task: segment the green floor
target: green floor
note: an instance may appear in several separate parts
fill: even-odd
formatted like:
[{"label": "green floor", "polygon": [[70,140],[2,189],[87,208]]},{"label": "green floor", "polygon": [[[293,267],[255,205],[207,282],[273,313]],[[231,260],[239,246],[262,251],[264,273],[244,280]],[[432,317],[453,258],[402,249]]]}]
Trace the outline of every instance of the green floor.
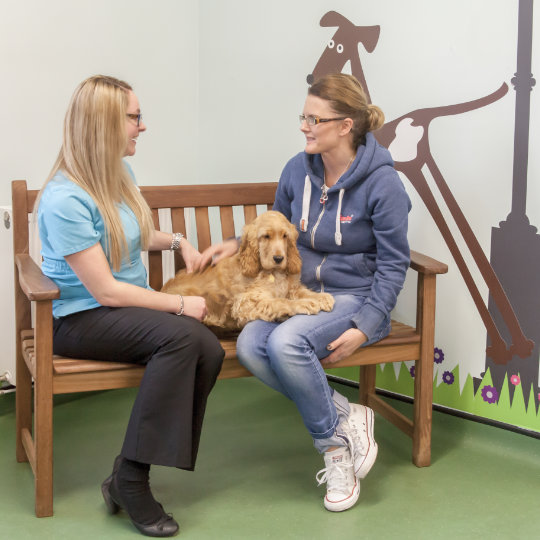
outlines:
[{"label": "green floor", "polygon": [[[153,468],[152,483],[154,494],[180,523],[180,537],[186,539],[395,539],[540,539],[540,440],[439,413],[434,413],[432,467],[419,469],[410,463],[411,440],[381,418],[376,417],[376,438],[379,444],[379,458],[362,485],[359,503],[347,512],[336,514],[324,510],[322,503],[324,487],[317,488],[314,476],[323,465],[292,404],[252,379],[219,381],[210,399],[196,472],[192,473],[159,467]],[[116,539],[141,537],[124,514],[108,517],[99,491],[100,482],[109,474],[112,462],[119,448],[135,390],[121,390],[57,398],[55,412],[55,517],[38,519],[33,515],[33,479],[29,465],[16,463],[14,455],[14,394],[0,395],[0,453],[3,467],[0,490],[0,539]],[[339,387],[340,391],[354,399],[354,389]],[[401,404],[408,414],[412,406]]]}]

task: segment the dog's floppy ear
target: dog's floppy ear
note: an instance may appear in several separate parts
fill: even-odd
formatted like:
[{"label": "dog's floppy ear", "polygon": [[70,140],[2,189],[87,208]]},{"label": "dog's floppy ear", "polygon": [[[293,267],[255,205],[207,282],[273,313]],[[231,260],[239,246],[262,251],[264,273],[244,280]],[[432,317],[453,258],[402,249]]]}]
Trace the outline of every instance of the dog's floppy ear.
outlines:
[{"label": "dog's floppy ear", "polygon": [[301,271],[301,267],[302,263],[297,247],[296,241],[298,237],[298,232],[295,226],[289,223],[288,225],[287,238],[287,272],[290,274],[299,274]]},{"label": "dog's floppy ear", "polygon": [[242,274],[247,277],[256,277],[261,269],[258,246],[257,235],[257,227],[253,223],[245,226],[243,231],[239,253],[239,258]]}]

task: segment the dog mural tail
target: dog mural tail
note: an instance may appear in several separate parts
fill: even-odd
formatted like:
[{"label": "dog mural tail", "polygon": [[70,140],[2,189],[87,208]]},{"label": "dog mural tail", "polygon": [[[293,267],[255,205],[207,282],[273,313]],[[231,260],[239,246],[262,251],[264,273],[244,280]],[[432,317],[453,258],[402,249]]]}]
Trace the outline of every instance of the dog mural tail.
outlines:
[{"label": "dog mural tail", "polygon": [[[503,97],[508,91],[508,85],[504,83],[498,90],[489,95],[469,102],[439,107],[415,110],[385,125],[377,137],[380,142],[391,149],[396,140],[400,125],[406,122],[410,128],[422,127],[422,136],[417,146],[415,158],[407,161],[395,161],[395,167],[407,176],[422,198],[443,236],[462,275],[492,342],[487,348],[487,354],[498,364],[507,364],[515,354],[523,359],[529,356],[534,345],[532,341],[526,338],[507,296],[497,276],[453,194],[436,163],[430,150],[428,132],[431,121],[438,117],[459,114],[483,107]],[[421,169],[425,164],[428,168],[470,252],[511,335],[511,345],[507,345],[500,332],[478,289],[453,237],[440,211],[434,211],[437,204],[431,193]]]}]

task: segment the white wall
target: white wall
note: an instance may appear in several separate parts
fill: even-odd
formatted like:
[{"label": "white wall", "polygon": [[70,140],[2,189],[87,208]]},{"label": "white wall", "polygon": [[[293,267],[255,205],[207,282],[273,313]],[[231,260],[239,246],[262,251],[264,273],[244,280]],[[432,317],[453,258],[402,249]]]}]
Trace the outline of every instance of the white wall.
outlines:
[{"label": "white wall", "polygon": [[113,75],[128,81],[134,88],[139,98],[148,130],[139,140],[137,156],[132,159],[140,184],[174,183],[180,173],[190,181],[196,181],[197,169],[198,32],[198,0],[161,0],[154,2],[136,0],[0,0],[0,68],[2,84],[0,90],[0,203],[10,202],[10,179],[25,177],[33,188],[40,187],[47,175],[59,150],[63,117],[73,90],[84,78],[99,73]]},{"label": "white wall", "polygon": [[[59,146],[63,114],[72,91],[83,78],[99,72],[115,75],[132,83],[140,99],[148,131],[140,139],[133,163],[140,183],[151,184],[265,181],[277,179],[286,160],[304,147],[297,120],[307,93],[306,76],[313,68],[335,29],[319,27],[320,18],[332,8],[359,25],[381,25],[381,34],[374,53],[360,52],[372,99],[383,108],[389,120],[413,110],[468,101],[489,94],[511,79],[516,70],[517,3],[504,0],[457,0],[442,2],[423,0],[335,0],[274,0],[268,3],[255,0],[91,0],[0,0],[0,66],[3,84],[0,89],[0,203],[9,202],[9,180],[27,177],[32,187],[39,187],[50,169]],[[491,227],[505,219],[510,209],[512,173],[515,93],[512,88],[506,97],[488,107],[462,115],[434,120],[430,132],[431,152],[489,258]],[[414,204],[410,222],[412,247],[450,263],[450,273],[440,279],[437,319],[437,342],[454,364],[459,362],[464,371],[477,375],[484,367],[486,332],[441,235],[407,179],[403,178]],[[540,141],[538,87],[532,93],[528,215],[534,226],[540,224],[539,187],[540,159],[534,150]],[[401,297],[398,312],[412,301],[409,290]],[[540,55],[533,55],[533,72],[538,78]],[[487,302],[487,288],[480,288]]]},{"label": "white wall", "polygon": [[302,109],[307,88],[306,77],[317,58],[319,47],[312,47],[318,38],[322,46],[326,41],[323,35],[317,36],[318,21],[324,11],[315,7],[320,2],[308,1],[287,2],[283,0],[268,2],[244,0],[205,0],[201,5],[200,63],[200,118],[201,136],[199,142],[200,177],[205,181],[220,182],[264,180],[277,180],[286,160],[302,149],[303,139],[298,128],[298,115]]}]

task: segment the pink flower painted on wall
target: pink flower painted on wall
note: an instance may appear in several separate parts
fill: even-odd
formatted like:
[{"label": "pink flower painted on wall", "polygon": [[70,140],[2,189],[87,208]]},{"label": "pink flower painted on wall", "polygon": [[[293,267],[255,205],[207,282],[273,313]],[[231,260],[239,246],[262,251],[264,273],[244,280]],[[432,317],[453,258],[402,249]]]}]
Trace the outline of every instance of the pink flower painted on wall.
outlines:
[{"label": "pink flower painted on wall", "polygon": [[520,377],[517,375],[512,375],[510,378],[510,382],[515,386],[519,385],[521,381],[520,382]]}]

